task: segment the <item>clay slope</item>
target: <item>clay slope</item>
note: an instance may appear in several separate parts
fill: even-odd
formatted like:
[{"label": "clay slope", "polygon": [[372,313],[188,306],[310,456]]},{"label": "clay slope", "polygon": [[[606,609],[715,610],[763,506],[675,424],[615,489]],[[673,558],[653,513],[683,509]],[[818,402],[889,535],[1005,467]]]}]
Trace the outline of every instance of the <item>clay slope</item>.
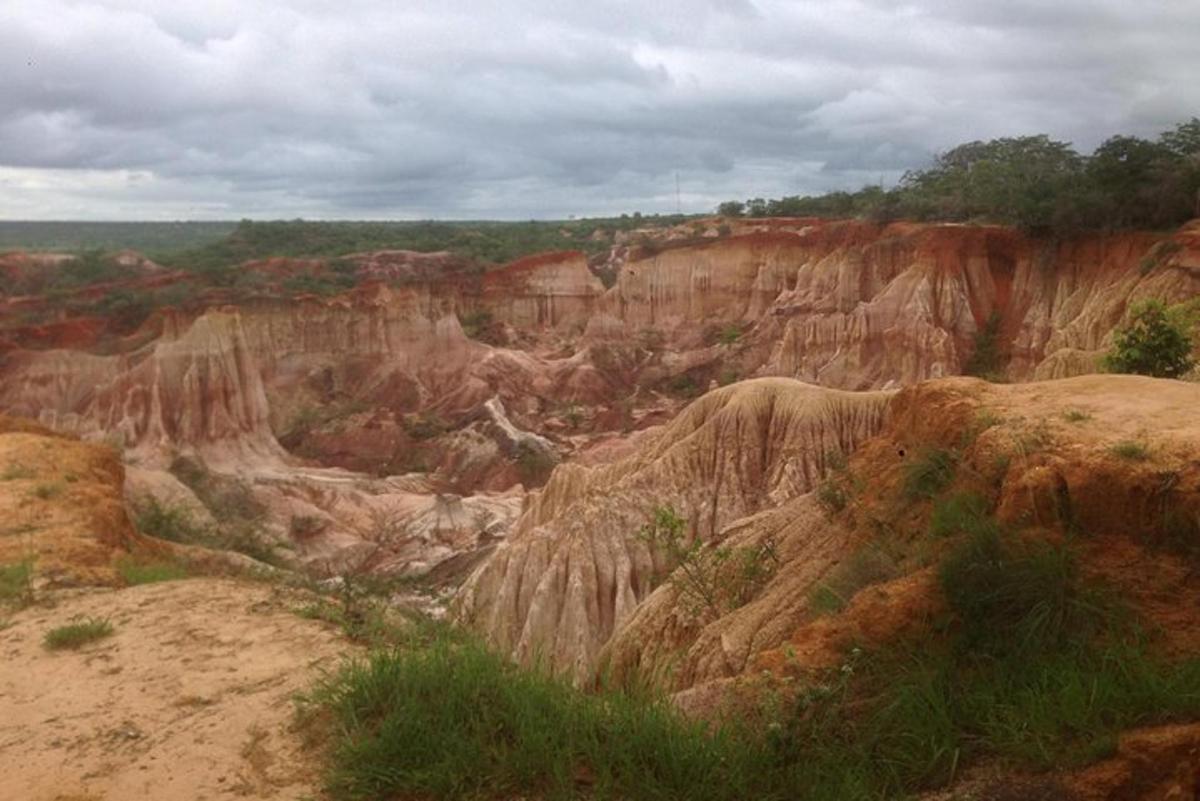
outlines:
[{"label": "clay slope", "polygon": [[647,435],[636,454],[592,469],[569,463],[558,468],[542,491],[533,494],[507,542],[466,582],[456,601],[457,614],[483,632],[494,645],[524,661],[539,659],[580,679],[587,676],[601,647],[629,618],[652,591],[654,580],[664,571],[664,556],[637,535],[656,507],[671,506],[687,520],[688,536],[708,541],[722,538],[729,523],[765,508],[777,506],[812,489],[824,471],[831,454],[848,452],[882,426],[887,393],[853,394],[815,387],[786,379],[771,378],[744,382],[706,394],[657,433]]},{"label": "clay slope", "polygon": [[39,583],[64,586],[84,584],[110,584],[115,581],[114,560],[132,553],[152,554],[163,549],[135,532],[125,510],[122,494],[124,470],[116,451],[106,446],[85,443],[52,432],[33,423],[0,416],[0,559],[0,566],[30,561]]}]

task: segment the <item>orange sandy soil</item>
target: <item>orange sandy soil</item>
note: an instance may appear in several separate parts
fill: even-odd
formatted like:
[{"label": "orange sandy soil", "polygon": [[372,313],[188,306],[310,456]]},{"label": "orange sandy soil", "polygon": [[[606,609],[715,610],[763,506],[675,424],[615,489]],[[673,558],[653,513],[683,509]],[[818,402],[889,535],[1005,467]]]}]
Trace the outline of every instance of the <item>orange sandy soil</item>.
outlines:
[{"label": "orange sandy soil", "polygon": [[[15,801],[197,801],[232,798],[302,799],[316,796],[318,775],[313,755],[303,750],[301,733],[295,730],[293,695],[309,687],[322,671],[333,668],[354,649],[330,626],[298,617],[293,610],[305,601],[298,591],[238,580],[198,578],[121,589],[60,592],[10,616],[0,638],[0,798]],[[48,651],[42,643],[46,632],[79,616],[108,617],[116,632],[75,651]]]}]

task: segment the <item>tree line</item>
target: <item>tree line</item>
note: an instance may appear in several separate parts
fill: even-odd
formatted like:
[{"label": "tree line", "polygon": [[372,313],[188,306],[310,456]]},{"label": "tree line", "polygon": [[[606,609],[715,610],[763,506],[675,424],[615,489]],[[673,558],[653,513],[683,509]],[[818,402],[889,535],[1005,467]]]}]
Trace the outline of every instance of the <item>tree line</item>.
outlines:
[{"label": "tree line", "polygon": [[855,192],[838,191],[827,194],[724,202],[716,210],[724,216],[783,216],[859,217],[879,222],[906,219],[921,221],[986,222],[1013,225],[1031,233],[1064,235],[1091,230],[1141,229],[1166,230],[1200,214],[1200,120],[1195,117],[1152,139],[1121,135],[1109,137],[1089,155],[1080,155],[1070,144],[1042,135],[995,139],[965,143],[937,156],[929,167],[906,172],[895,189],[867,186]]}]

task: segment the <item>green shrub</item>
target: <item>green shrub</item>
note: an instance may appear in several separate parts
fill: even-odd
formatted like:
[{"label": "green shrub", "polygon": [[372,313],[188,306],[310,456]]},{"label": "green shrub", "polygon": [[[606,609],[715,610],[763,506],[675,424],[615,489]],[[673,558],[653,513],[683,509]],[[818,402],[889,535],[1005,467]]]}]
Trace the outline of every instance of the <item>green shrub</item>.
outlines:
[{"label": "green shrub", "polygon": [[178,563],[167,561],[144,561],[129,557],[123,557],[116,562],[116,570],[123,582],[128,586],[132,586],[178,580],[188,578],[191,574],[186,566]]},{"label": "green shrub", "polygon": [[62,482],[56,482],[52,483],[46,483],[37,485],[33,491],[34,495],[41,500],[50,500],[60,495],[64,488]]},{"label": "green shrub", "polygon": [[133,506],[135,527],[143,534],[172,542],[192,544],[203,544],[211,540],[212,534],[209,527],[197,521],[190,511],[182,505],[165,503],[152,496],[146,496],[137,500]]},{"label": "green shrub", "polygon": [[1144,461],[1150,458],[1150,452],[1148,446],[1143,442],[1125,440],[1116,443],[1109,448],[1110,452],[1115,456],[1122,459],[1132,461]]},{"label": "green shrub", "polygon": [[84,617],[77,619],[66,625],[55,628],[47,632],[44,638],[44,646],[50,650],[77,649],[84,645],[109,636],[114,633],[114,628],[109,620],[105,618]]},{"label": "green shrub", "polygon": [[959,492],[934,502],[930,519],[929,530],[932,535],[938,537],[946,537],[964,533],[975,533],[992,524],[987,515],[988,503],[981,495],[969,492]]},{"label": "green shrub", "polygon": [[694,617],[714,619],[749,602],[770,579],[778,568],[779,560],[774,541],[768,538],[756,545],[711,547],[698,538],[689,536],[686,531],[687,523],[670,505],[655,507],[650,522],[639,531],[638,537],[665,556],[671,584],[677,589],[680,604]]},{"label": "green shrub", "polygon": [[0,603],[4,603],[25,606],[32,604],[34,600],[33,584],[34,568],[34,561],[31,557],[15,563],[0,565]]},{"label": "green shrub", "polygon": [[1063,412],[1063,417],[1067,422],[1076,423],[1084,422],[1090,420],[1092,416],[1091,414],[1081,410],[1075,409],[1071,409]]},{"label": "green shrub", "polygon": [[730,324],[721,329],[717,336],[717,341],[723,345],[733,345],[739,340],[742,334],[741,328],[738,325]]},{"label": "green shrub", "polygon": [[964,368],[964,374],[990,380],[1001,378],[1003,366],[998,343],[1001,319],[999,313],[993,312],[975,334],[972,353]]},{"label": "green shrub", "polygon": [[939,575],[942,589],[961,626],[960,636],[964,644],[972,650],[1000,653],[1043,652],[1062,642],[1080,638],[1099,627],[1106,609],[1096,596],[1081,590],[1077,565],[1067,546],[1047,543],[1023,543],[1003,534],[997,526],[981,527],[942,563]]},{"label": "green shrub", "polygon": [[515,461],[518,474],[524,486],[529,487],[539,486],[547,481],[557,462],[554,454],[547,449],[522,441],[518,446]]},{"label": "green shrub", "polygon": [[925,448],[916,454],[904,467],[903,495],[909,501],[932,498],[948,486],[953,480],[958,459],[957,454],[949,450],[934,448]]},{"label": "green shrub", "polygon": [[1134,307],[1129,323],[1115,331],[1113,347],[1104,359],[1105,367],[1112,372],[1141,374],[1155,377],[1176,378],[1188,372],[1195,365],[1191,355],[1192,343],[1187,333],[1168,319],[1165,306],[1161,301],[1148,300]]}]

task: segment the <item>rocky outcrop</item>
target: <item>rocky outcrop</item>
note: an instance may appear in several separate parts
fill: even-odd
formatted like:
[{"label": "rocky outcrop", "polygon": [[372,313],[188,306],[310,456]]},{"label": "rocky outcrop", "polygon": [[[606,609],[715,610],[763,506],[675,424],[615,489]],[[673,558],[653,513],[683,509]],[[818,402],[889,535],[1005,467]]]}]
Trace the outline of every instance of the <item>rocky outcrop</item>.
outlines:
[{"label": "rocky outcrop", "polygon": [[774,378],[745,382],[715,391],[694,403],[662,430],[648,437],[635,455],[590,469],[569,463],[558,468],[542,491],[533,494],[509,538],[463,588],[456,609],[460,617],[471,622],[497,646],[524,661],[539,659],[580,679],[587,676],[601,647],[633,614],[665,567],[664,556],[637,534],[657,507],[671,506],[687,520],[688,537],[711,541],[734,521],[807,492],[818,482],[832,453],[846,453],[882,426],[887,393],[851,394]]}]

